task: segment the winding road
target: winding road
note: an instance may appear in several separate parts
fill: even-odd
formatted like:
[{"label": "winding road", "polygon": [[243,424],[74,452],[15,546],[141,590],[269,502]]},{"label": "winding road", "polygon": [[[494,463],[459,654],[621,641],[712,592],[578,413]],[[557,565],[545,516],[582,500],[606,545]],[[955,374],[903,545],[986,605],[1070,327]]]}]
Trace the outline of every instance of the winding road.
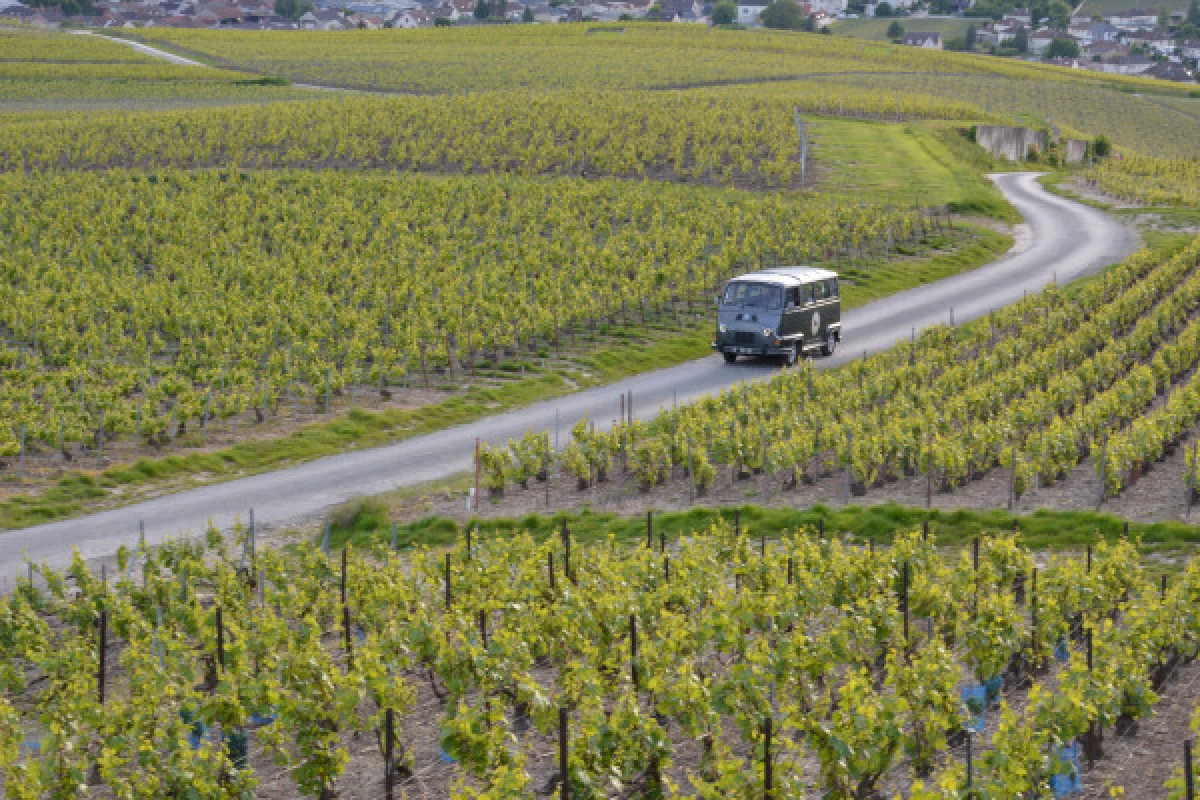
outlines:
[{"label": "winding road", "polygon": [[[75,547],[88,559],[111,556],[120,545],[136,546],[140,522],[144,522],[148,542],[202,532],[210,521],[224,527],[253,507],[257,523],[273,526],[310,515],[350,499],[443,478],[471,468],[475,440],[501,441],[532,429],[547,430],[565,440],[569,426],[586,415],[604,425],[618,416],[618,397],[632,391],[636,416],[647,419],[676,401],[683,402],[743,381],[763,380],[779,368],[749,362],[727,365],[716,355],[384,447],[332,456],[291,468],[173,494],[115,510],[0,534],[0,589],[28,558],[57,567],[68,565]],[[1017,243],[1009,254],[985,267],[882,299],[844,315],[844,344],[835,357],[817,361],[820,366],[836,365],[910,337],[912,329],[953,320],[961,322],[987,313],[1055,280],[1066,282],[1121,260],[1137,248],[1137,235],[1104,213],[1045,191],[1030,172],[993,175],[994,182],[1027,221],[1017,229]]]}]

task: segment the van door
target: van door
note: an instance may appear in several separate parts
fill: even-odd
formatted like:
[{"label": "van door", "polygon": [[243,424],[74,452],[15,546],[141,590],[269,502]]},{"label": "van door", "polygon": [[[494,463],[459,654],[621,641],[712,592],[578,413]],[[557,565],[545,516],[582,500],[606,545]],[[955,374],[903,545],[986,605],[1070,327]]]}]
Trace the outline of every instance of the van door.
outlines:
[{"label": "van door", "polygon": [[826,291],[826,299],[822,313],[823,319],[823,329],[831,325],[840,326],[841,314],[840,289],[837,277],[824,280]]},{"label": "van door", "polygon": [[801,316],[803,312],[803,300],[801,296],[800,287],[789,287],[784,289],[784,310],[780,320],[779,334],[783,337],[793,336],[801,332]]},{"label": "van door", "polygon": [[818,306],[817,284],[811,283],[799,287],[799,291],[803,300],[802,312],[800,316],[800,331],[803,335],[806,346],[811,346],[822,341],[820,337],[823,335],[821,312]]}]

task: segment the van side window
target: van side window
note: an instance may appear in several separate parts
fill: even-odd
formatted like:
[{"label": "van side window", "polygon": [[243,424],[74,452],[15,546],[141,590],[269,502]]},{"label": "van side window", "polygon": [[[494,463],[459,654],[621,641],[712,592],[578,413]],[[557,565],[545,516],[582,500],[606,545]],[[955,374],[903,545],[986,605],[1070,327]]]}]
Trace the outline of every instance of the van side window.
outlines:
[{"label": "van side window", "polygon": [[826,285],[824,281],[819,281],[813,284],[814,295],[814,299],[819,302],[827,298]]},{"label": "van side window", "polygon": [[832,278],[826,281],[827,287],[827,293],[829,297],[836,298],[839,296],[838,280],[836,278]]},{"label": "van side window", "polygon": [[816,289],[815,285],[809,285],[802,287],[803,294],[804,292],[806,305],[812,305],[816,300]]}]

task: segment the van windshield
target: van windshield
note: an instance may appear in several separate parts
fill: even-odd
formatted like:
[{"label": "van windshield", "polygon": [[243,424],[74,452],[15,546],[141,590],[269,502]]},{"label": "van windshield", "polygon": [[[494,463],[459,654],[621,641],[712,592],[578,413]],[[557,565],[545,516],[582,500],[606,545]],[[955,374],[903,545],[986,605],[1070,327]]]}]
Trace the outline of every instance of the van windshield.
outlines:
[{"label": "van windshield", "polygon": [[782,307],[782,289],[778,286],[760,283],[735,281],[727,285],[722,301],[724,305],[735,305],[747,307],[754,307],[778,310]]}]

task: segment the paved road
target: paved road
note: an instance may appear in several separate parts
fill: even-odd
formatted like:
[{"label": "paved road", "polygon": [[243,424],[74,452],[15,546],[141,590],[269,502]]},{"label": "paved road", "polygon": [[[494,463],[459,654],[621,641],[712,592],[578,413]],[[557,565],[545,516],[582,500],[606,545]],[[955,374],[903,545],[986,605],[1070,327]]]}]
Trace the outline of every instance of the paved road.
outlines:
[{"label": "paved road", "polygon": [[[646,419],[676,400],[681,402],[748,380],[760,380],[774,373],[777,367],[751,363],[728,364],[713,356],[389,446],[330,457],[288,469],[188,491],[81,518],[0,534],[0,588],[27,557],[59,566],[68,563],[74,546],[87,558],[110,556],[120,544],[136,545],[139,520],[144,520],[149,541],[202,531],[210,520],[222,527],[254,507],[257,521],[271,526],[321,511],[348,499],[441,478],[470,469],[475,438],[494,441],[516,436],[532,428],[564,432],[585,414],[604,426],[618,416],[619,394],[632,390],[636,415]],[[1018,229],[1017,244],[1009,255],[983,268],[883,299],[844,315],[844,345],[834,358],[818,361],[822,366],[837,364],[909,337],[912,329],[948,321],[952,309],[956,322],[980,316],[1052,281],[1067,281],[1120,260],[1136,248],[1136,236],[1100,211],[1047,193],[1029,173],[996,175],[995,182],[1028,222]]]},{"label": "paved road", "polygon": [[98,35],[108,39],[128,46],[141,53],[152,56],[176,65],[202,67],[207,65],[201,62],[181,56],[147,45],[120,37],[94,33],[90,31],[72,30],[67,33],[78,35]]}]

